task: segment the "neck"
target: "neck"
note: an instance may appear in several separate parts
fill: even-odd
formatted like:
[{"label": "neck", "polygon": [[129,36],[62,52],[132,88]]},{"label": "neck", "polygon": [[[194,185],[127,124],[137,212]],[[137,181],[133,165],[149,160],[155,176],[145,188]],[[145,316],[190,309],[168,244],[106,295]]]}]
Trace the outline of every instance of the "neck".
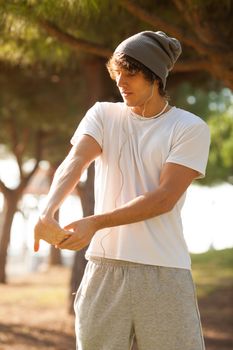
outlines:
[{"label": "neck", "polygon": [[[167,102],[164,98],[161,97],[156,99],[151,99],[150,101],[143,103],[143,105],[131,107],[131,110],[138,115],[149,118],[155,116],[161,112],[165,106]],[[163,113],[170,109],[170,108],[171,107],[167,106]]]}]

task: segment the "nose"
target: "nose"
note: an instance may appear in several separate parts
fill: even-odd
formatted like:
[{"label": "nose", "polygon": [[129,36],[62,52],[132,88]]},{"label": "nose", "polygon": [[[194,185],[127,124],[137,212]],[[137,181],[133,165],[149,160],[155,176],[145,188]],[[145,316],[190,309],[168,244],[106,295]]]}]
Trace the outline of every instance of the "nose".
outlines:
[{"label": "nose", "polygon": [[118,88],[121,87],[123,87],[127,85],[127,81],[125,76],[121,73],[119,73],[116,78],[116,83]]}]

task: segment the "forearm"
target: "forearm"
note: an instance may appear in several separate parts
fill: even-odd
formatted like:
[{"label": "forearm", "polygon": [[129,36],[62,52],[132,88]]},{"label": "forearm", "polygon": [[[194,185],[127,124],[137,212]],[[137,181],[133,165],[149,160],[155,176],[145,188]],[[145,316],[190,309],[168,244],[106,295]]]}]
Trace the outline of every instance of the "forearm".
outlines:
[{"label": "forearm", "polygon": [[80,139],[77,145],[73,146],[69,153],[65,159],[59,167],[56,172],[49,192],[47,198],[46,204],[41,214],[41,217],[49,217],[53,216],[56,211],[60,206],[64,200],[73,190],[79,181],[84,170],[88,168],[92,161],[101,154],[102,151],[100,146],[95,140],[95,139],[87,135],[83,135]]},{"label": "forearm", "polygon": [[46,216],[53,216],[64,200],[73,190],[79,181],[83,171],[84,170],[81,165],[81,161],[77,158],[77,159],[70,157],[64,160],[55,173],[54,179],[53,180],[48,194],[46,199],[46,203],[44,208],[41,214],[41,217]]},{"label": "forearm", "polygon": [[93,219],[98,230],[103,228],[124,225],[146,220],[151,218],[165,213],[171,210],[174,204],[174,199],[170,197],[165,189],[159,189],[153,192],[148,192],[135,198],[124,205],[110,212],[93,216]]}]

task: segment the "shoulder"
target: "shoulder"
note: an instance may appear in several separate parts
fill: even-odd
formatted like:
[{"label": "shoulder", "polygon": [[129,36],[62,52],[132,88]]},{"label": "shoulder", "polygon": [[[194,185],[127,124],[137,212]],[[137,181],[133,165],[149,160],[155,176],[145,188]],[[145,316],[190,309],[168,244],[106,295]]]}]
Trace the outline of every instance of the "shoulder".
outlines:
[{"label": "shoulder", "polygon": [[109,119],[108,116],[110,116],[119,115],[124,108],[124,103],[122,102],[115,102],[117,103],[109,102],[98,102],[98,101],[88,109],[85,115],[85,119],[92,119],[101,121],[99,122],[103,122],[107,119]]},{"label": "shoulder", "polygon": [[123,114],[124,112],[126,107],[124,103],[122,102],[115,102],[117,103],[111,102],[96,102],[93,106],[88,112],[88,114],[91,114],[91,118],[94,119],[105,128],[110,128],[114,125],[118,124],[121,119],[122,112]]},{"label": "shoulder", "polygon": [[173,114],[173,118],[180,124],[184,126],[189,127],[197,125],[207,126],[206,122],[200,117],[196,115],[195,114],[180,108],[175,108]]},{"label": "shoulder", "polygon": [[125,106],[123,102],[96,102],[93,107],[94,109],[104,113],[107,112],[118,112],[122,110],[123,110],[124,106]]},{"label": "shoulder", "polygon": [[171,120],[174,128],[178,133],[187,131],[188,130],[193,130],[194,132],[198,130],[202,130],[206,132],[207,133],[209,133],[209,128],[206,122],[200,117],[190,112],[180,108],[174,108]]}]

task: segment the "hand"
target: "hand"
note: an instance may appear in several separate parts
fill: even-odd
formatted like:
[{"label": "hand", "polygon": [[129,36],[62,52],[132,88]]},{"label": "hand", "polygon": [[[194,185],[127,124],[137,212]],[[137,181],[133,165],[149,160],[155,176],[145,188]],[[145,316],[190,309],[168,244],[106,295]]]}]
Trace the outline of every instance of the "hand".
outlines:
[{"label": "hand", "polygon": [[44,217],[39,219],[34,229],[34,250],[36,253],[39,249],[39,243],[40,239],[42,239],[49,243],[53,245],[56,245],[62,242],[69,237],[72,233],[66,231],[60,227],[56,220],[55,220],[51,217]]},{"label": "hand", "polygon": [[62,243],[61,243],[56,246],[61,249],[78,250],[80,250],[87,246],[90,242],[93,236],[97,230],[97,228],[94,219],[93,221],[94,216],[90,216],[77,221],[75,221],[64,227],[65,230],[72,230],[73,232],[71,236]]}]

